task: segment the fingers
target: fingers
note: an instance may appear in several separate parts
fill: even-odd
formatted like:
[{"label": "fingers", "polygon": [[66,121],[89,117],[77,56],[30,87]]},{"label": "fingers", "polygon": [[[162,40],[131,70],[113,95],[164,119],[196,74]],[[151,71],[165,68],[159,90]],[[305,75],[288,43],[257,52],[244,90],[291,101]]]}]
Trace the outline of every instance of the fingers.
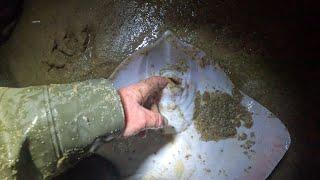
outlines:
[{"label": "fingers", "polygon": [[156,88],[160,90],[162,90],[168,83],[168,82],[167,78],[159,76],[154,76],[152,77],[151,77],[142,81],[143,82],[147,84],[148,86]]},{"label": "fingers", "polygon": [[153,104],[150,109],[152,112],[159,113],[159,108],[157,104]]},{"label": "fingers", "polygon": [[[134,135],[145,129],[160,128],[166,125],[166,121],[164,117],[162,117],[156,105],[159,101],[156,96],[159,96],[161,90],[168,84],[168,79],[161,77],[152,77],[147,79],[136,84],[134,84],[124,88],[122,88],[118,91],[124,108],[126,125],[123,134],[124,137],[126,137]],[[146,103],[151,110],[145,109],[146,105],[145,104],[149,97],[151,103]]]},{"label": "fingers", "polygon": [[167,78],[162,77],[158,76],[154,76],[154,77],[149,78],[140,82],[135,85],[135,87],[139,92],[141,95],[141,100],[140,98],[141,103],[144,103],[148,98],[150,96],[160,91],[164,88],[165,88],[168,83],[168,82]]},{"label": "fingers", "polygon": [[165,121],[166,122],[164,117],[159,113],[150,111],[150,110],[143,108],[143,110],[145,114],[145,118],[146,122],[145,127],[147,129],[160,128],[166,125]]}]

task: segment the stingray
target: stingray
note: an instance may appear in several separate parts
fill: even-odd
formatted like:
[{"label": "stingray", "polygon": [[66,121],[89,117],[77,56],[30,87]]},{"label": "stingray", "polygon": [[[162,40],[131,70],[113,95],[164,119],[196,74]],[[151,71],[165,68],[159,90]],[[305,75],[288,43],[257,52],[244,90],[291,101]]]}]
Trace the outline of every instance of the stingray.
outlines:
[{"label": "stingray", "polygon": [[[267,178],[288,149],[291,141],[288,131],[282,122],[272,113],[256,101],[240,91],[241,96],[240,103],[250,113],[253,123],[251,127],[246,127],[242,124],[236,127],[237,135],[217,140],[204,140],[195,125],[194,112],[200,108],[195,102],[197,94],[203,94],[207,92],[222,92],[234,97],[235,87],[229,78],[219,66],[209,62],[208,58],[204,52],[180,40],[168,31],[153,44],[139,50],[124,60],[110,77],[117,89],[135,83],[152,76],[162,76],[172,79],[173,85],[164,88],[159,105],[160,112],[168,121],[169,126],[162,131],[149,131],[146,138],[134,137],[123,140],[118,140],[105,144],[98,150],[99,154],[112,161],[119,169],[121,176],[126,179],[256,179],[263,179]],[[239,136],[244,134],[248,135],[243,139],[239,140]]]}]

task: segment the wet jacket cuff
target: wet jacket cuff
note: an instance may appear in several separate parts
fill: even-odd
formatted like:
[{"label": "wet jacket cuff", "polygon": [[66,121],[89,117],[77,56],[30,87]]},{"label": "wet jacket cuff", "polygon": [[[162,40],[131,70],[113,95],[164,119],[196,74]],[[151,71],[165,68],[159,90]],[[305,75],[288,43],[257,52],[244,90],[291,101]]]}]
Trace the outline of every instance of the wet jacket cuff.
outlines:
[{"label": "wet jacket cuff", "polygon": [[[97,139],[102,137],[106,138],[110,138],[121,134],[125,124],[124,121],[124,113],[120,98],[116,90],[108,80],[102,79],[95,80],[91,80],[69,84],[61,85],[52,85],[48,86],[48,97],[51,116],[51,120],[55,130],[53,137],[55,143],[56,151],[63,160],[67,160],[69,161],[71,156],[79,158],[89,151],[87,148]],[[72,162],[67,162],[66,164],[70,164]],[[61,165],[65,164],[62,161]]]}]

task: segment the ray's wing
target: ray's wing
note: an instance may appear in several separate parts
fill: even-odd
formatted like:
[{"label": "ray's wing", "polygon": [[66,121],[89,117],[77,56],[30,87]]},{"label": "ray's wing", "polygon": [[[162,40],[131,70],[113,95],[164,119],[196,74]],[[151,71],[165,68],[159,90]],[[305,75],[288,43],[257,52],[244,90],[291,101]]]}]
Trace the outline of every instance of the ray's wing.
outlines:
[{"label": "ray's wing", "polygon": [[[201,65],[201,59],[206,58],[205,53],[177,39],[171,32],[167,31],[157,42],[134,53],[123,62],[110,77],[116,88],[120,88],[154,75],[160,75],[170,77],[178,77],[182,79],[183,89],[174,94],[172,90],[164,89],[164,94],[160,102],[162,114],[166,116],[170,123],[179,133],[165,136],[158,132],[152,132],[144,139],[133,137],[126,140],[120,140],[105,145],[99,150],[100,154],[114,162],[120,169],[121,175],[130,179],[152,178],[159,179],[229,179],[262,179],[267,178],[288,149],[291,141],[288,131],[281,121],[268,110],[256,101],[243,93],[241,104],[252,114],[253,124],[252,128],[239,127],[236,132],[249,134],[248,141],[240,141],[235,138],[230,138],[217,141],[202,141],[199,134],[195,128],[192,119],[194,108],[195,91],[205,92],[218,90],[232,95],[233,84],[221,68],[216,65]],[[250,148],[244,148],[246,142],[251,142]]]}]

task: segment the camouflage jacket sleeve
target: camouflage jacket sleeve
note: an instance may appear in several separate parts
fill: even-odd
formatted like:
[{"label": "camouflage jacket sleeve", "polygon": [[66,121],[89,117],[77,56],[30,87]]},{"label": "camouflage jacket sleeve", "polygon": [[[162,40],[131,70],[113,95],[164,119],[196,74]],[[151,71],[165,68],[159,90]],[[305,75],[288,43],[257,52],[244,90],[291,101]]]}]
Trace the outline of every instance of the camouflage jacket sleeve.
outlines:
[{"label": "camouflage jacket sleeve", "polygon": [[49,179],[53,176],[61,172],[89,153],[90,146],[94,140],[100,137],[104,137],[108,138],[120,134],[124,126],[124,115],[123,110],[119,96],[108,80],[102,79],[97,80],[91,80],[69,84],[60,84],[45,86],[39,86],[23,88],[0,88],[0,179]]}]

